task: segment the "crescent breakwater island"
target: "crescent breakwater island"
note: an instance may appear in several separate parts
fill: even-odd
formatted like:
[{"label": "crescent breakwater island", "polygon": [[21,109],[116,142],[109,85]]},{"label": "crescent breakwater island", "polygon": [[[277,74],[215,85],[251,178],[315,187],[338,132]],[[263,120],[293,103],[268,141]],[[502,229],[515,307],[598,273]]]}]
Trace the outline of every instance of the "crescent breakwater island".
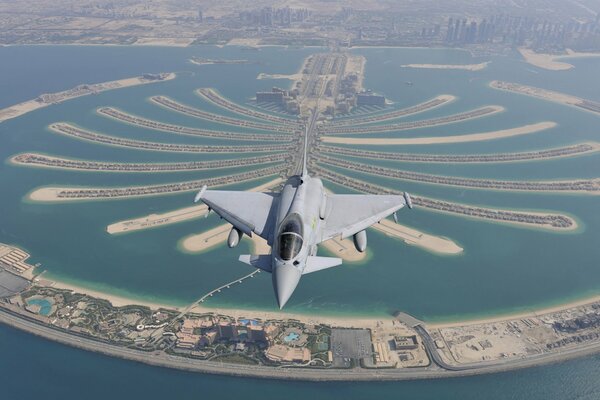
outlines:
[{"label": "crescent breakwater island", "polygon": [[[25,262],[30,255],[17,247],[0,244],[0,282],[5,290],[0,295],[0,321],[33,334],[79,348],[158,366],[201,372],[253,377],[318,381],[397,380],[450,377],[497,372],[560,361],[600,351],[600,298],[592,298],[557,307],[529,311],[492,319],[430,324],[402,312],[370,319],[361,318],[323,317],[274,312],[208,309],[202,304],[204,299],[218,295],[232,286],[254,276],[254,272],[215,288],[185,309],[113,296],[67,285],[38,275],[35,267]],[[222,351],[224,342],[237,343],[232,353]],[[203,343],[201,351],[197,347],[198,341]]]},{"label": "crescent breakwater island", "polygon": [[405,64],[400,66],[404,68],[429,69],[457,70],[475,71],[479,71],[484,69],[488,66],[490,61],[477,64]]},{"label": "crescent breakwater island", "polygon": [[572,106],[600,115],[600,102],[593,101],[562,93],[521,84],[495,80],[491,82],[489,86],[495,89],[516,93],[549,101],[570,106]]},{"label": "crescent breakwater island", "polygon": [[176,78],[176,73],[161,73],[159,74],[145,74],[141,76],[100,83],[90,84],[83,84],[71,89],[65,91],[41,95],[35,99],[14,105],[0,110],[0,123],[7,120],[18,117],[35,110],[55,104],[83,96],[100,93],[106,91],[165,81]]}]

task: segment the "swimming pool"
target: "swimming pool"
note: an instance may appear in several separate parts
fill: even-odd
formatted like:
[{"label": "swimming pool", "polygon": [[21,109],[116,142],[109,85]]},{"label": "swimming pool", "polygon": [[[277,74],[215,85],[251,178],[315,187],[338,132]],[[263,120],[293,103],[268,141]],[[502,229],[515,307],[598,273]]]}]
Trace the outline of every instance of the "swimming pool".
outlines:
[{"label": "swimming pool", "polygon": [[40,309],[39,314],[44,316],[48,316],[51,312],[52,306],[51,302],[46,299],[41,299],[38,298],[34,299],[29,299],[26,301],[28,305],[39,305]]},{"label": "swimming pool", "polygon": [[291,332],[283,338],[285,342],[291,342],[296,340],[299,338],[299,334],[298,334],[294,332]]}]

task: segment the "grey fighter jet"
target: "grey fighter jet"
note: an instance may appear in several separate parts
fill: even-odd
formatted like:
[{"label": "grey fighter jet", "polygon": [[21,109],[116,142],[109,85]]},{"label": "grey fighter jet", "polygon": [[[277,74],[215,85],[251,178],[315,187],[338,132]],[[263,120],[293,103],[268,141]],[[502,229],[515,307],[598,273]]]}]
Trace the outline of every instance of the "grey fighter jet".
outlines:
[{"label": "grey fighter jet", "polygon": [[283,308],[296,288],[302,275],[336,266],[342,263],[341,258],[317,256],[317,245],[331,238],[345,238],[353,236],[354,244],[358,251],[365,252],[367,243],[366,228],[393,214],[404,206],[413,207],[408,192],[403,195],[366,195],[332,194],[326,193],[321,179],[308,175],[306,165],[307,138],[305,139],[304,164],[301,175],[294,175],[288,179],[279,193],[259,193],[255,192],[208,190],[205,185],[196,195],[195,202],[201,201],[233,226],[228,237],[229,248],[235,248],[244,234],[251,236],[255,234],[265,239],[272,248],[271,254],[257,255],[241,255],[238,260],[272,274],[272,282],[279,308]]}]

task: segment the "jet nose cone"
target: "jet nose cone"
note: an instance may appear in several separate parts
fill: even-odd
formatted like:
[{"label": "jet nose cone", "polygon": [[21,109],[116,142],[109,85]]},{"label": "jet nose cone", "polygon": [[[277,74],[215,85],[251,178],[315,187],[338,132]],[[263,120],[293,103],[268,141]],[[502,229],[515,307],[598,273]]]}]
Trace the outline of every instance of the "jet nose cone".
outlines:
[{"label": "jet nose cone", "polygon": [[273,284],[278,303],[280,309],[282,309],[289,299],[297,286],[300,279],[301,273],[297,269],[290,265],[280,265],[275,267],[273,274]]}]

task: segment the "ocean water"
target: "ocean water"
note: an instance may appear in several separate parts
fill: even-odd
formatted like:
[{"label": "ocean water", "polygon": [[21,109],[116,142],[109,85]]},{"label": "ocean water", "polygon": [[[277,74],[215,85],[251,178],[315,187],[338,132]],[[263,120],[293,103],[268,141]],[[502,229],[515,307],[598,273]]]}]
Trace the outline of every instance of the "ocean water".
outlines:
[{"label": "ocean water", "polygon": [[[562,212],[575,217],[581,226],[576,233],[558,233],[479,221],[417,209],[398,213],[401,222],[429,233],[452,238],[466,250],[459,256],[438,256],[373,232],[369,233],[369,262],[352,264],[306,276],[285,308],[292,312],[357,315],[386,315],[399,309],[428,320],[445,320],[524,310],[600,293],[598,196],[491,191],[431,185],[400,181],[341,170],[338,171],[419,195],[491,207]],[[265,48],[257,52],[232,47],[150,48],[64,46],[22,46],[0,48],[0,108],[85,82],[100,82],[152,72],[177,71],[176,80],[88,96],[49,107],[0,124],[0,161],[27,150],[82,159],[134,162],[180,161],[240,157],[236,155],[170,154],[104,146],[58,135],[47,130],[48,123],[66,121],[107,134],[144,140],[198,144],[231,143],[137,128],[96,115],[96,108],[111,105],[141,116],[186,126],[244,131],[236,127],[205,122],[157,107],[147,100],[152,95],[166,95],[184,103],[227,114],[194,94],[195,88],[213,87],[235,102],[245,104],[257,91],[291,84],[286,80],[256,80],[258,73],[295,73],[312,49]],[[107,224],[191,205],[192,193],[137,199],[59,204],[39,204],[26,200],[27,194],[42,185],[107,186],[154,184],[235,173],[241,169],[153,174],[98,173],[17,167],[0,162],[0,241],[24,247],[51,277],[128,296],[180,305],[189,303],[215,287],[248,273],[247,267],[237,261],[238,255],[249,251],[247,243],[232,251],[223,247],[198,255],[182,253],[177,246],[182,238],[222,223],[214,216],[146,231],[114,236],[105,233]],[[492,104],[505,106],[505,113],[450,125],[383,134],[392,137],[441,136],[503,129],[548,120],[557,121],[558,127],[539,133],[483,142],[424,146],[386,146],[377,150],[447,154],[492,153],[549,148],[598,139],[599,116],[569,107],[491,89],[486,85],[494,79],[525,83],[600,101],[600,83],[596,78],[600,59],[575,60],[576,69],[563,72],[544,71],[525,64],[516,56],[494,57],[489,67],[479,72],[408,69],[400,66],[410,63],[467,63],[487,61],[457,50],[404,49],[358,49],[367,59],[365,86],[385,94],[398,108],[413,105],[445,92],[459,97],[455,102],[405,120],[434,118]],[[561,179],[600,176],[600,154],[574,158],[516,164],[460,165],[373,162],[378,164],[429,173],[495,179]],[[275,305],[269,276],[261,275],[211,298],[209,305],[271,310]],[[252,64],[195,66],[187,61],[191,56],[251,60]],[[250,188],[270,178],[229,186],[233,188]]]},{"label": "ocean water", "polygon": [[2,398],[13,400],[43,398],[52,400],[82,398],[93,400],[142,398],[150,400],[156,399],[213,398],[277,399],[302,400],[307,398],[357,400],[374,398],[436,400],[522,400],[595,400],[600,398],[600,383],[597,378],[600,373],[600,356],[593,356],[554,365],[491,375],[433,380],[394,382],[364,382],[320,383],[249,379],[233,377],[205,375],[160,368],[104,356],[80,350],[38,338],[0,324],[0,382],[2,386]]}]

